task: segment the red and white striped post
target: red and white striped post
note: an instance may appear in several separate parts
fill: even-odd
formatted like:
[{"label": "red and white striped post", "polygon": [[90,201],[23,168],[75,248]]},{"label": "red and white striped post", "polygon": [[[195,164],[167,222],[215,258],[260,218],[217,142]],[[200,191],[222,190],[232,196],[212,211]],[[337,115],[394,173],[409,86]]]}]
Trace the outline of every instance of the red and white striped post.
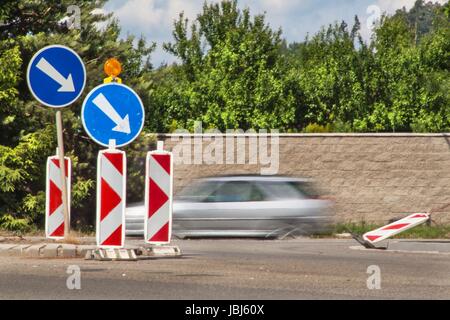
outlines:
[{"label": "red and white striped post", "polygon": [[[47,158],[46,179],[46,212],[45,225],[46,237],[52,239],[63,239],[65,235],[64,211],[63,210],[62,188],[61,173],[59,155],[55,155]],[[70,218],[70,203],[71,195],[70,197],[71,183],[71,159],[65,156],[65,172],[68,197],[68,213]]]},{"label": "red and white striped post", "polygon": [[123,247],[125,238],[125,219],[126,197],[126,157],[125,152],[115,149],[115,144],[110,144],[110,148],[99,152],[97,167],[97,225],[96,231],[97,245],[101,248],[106,248]]},{"label": "red and white striped post", "polygon": [[148,152],[146,160],[145,195],[145,208],[146,212],[145,219],[145,242],[149,244],[166,244],[170,242],[172,225],[172,200],[173,178],[173,157],[171,152],[163,151],[163,142],[159,140],[157,150]]},{"label": "red and white striped post", "polygon": [[387,225],[372,231],[367,232],[363,236],[364,240],[370,243],[376,243],[407,230],[426,222],[430,219],[430,215],[426,213],[415,213],[406,217]]}]

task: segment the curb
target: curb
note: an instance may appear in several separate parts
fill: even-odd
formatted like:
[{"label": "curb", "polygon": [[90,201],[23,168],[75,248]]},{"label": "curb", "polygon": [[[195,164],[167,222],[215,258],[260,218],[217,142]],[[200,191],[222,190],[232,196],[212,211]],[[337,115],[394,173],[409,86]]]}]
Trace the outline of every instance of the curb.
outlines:
[{"label": "curb", "polygon": [[0,257],[4,256],[8,257],[15,256],[27,257],[42,258],[75,258],[84,257],[89,249],[90,250],[96,249],[96,245],[77,245],[67,244],[49,243],[27,244],[4,244],[0,243]]},{"label": "curb", "polygon": [[431,254],[446,255],[450,255],[450,252],[432,251],[425,251],[409,250],[389,249],[382,248],[378,249],[371,249],[365,248],[361,246],[350,246],[349,249],[369,252],[373,252],[392,253],[402,253],[423,254]]},{"label": "curb", "polygon": [[56,243],[20,244],[8,244],[0,243],[0,257],[10,257],[14,256],[36,258],[84,258],[89,260],[112,261],[110,260],[122,261],[126,260],[131,261],[143,260],[153,258],[158,258],[181,257],[181,251],[178,246],[169,245],[147,246],[126,246],[125,248],[109,249],[103,249],[99,248],[95,245],[79,245]]}]

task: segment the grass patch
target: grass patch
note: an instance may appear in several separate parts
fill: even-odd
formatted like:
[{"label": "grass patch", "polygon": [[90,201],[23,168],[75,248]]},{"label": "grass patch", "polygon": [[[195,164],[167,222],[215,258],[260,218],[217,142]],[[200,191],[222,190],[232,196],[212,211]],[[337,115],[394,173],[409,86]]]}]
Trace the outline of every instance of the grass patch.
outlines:
[{"label": "grass patch", "polygon": [[429,226],[425,225],[421,225],[414,228],[404,232],[394,238],[412,238],[433,239],[450,239],[450,225],[433,225]]}]

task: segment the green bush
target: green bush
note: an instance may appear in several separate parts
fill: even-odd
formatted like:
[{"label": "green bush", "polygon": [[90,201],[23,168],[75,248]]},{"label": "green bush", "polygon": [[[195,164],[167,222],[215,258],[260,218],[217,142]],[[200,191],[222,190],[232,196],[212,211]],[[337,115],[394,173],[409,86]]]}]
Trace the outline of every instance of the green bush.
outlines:
[{"label": "green bush", "polygon": [[30,224],[30,220],[29,220],[25,218],[17,218],[12,216],[12,215],[7,214],[0,217],[0,229],[17,232],[25,232],[30,230],[31,229]]},{"label": "green bush", "polygon": [[332,132],[332,127],[330,124],[324,125],[326,126],[315,124],[317,123],[311,123],[313,124],[308,124],[306,127],[303,131],[305,133],[325,133]]}]

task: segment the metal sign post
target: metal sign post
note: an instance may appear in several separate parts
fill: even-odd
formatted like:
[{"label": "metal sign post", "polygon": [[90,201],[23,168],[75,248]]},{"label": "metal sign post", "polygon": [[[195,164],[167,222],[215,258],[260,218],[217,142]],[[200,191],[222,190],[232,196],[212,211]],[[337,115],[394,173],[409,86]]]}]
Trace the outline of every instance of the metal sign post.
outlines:
[{"label": "metal sign post", "polygon": [[[129,87],[120,83],[118,76],[121,70],[120,63],[114,59],[109,59],[105,65],[105,72],[110,78],[90,91],[83,102],[81,116],[83,127],[92,140],[108,149],[99,151],[97,167],[97,213],[96,236],[99,252],[113,248],[123,248],[125,239],[126,180],[126,152],[116,149],[132,143],[139,135],[143,129],[145,117],[143,104],[139,96]],[[104,253],[110,252],[114,256],[116,251],[110,250]]]},{"label": "metal sign post", "polygon": [[68,106],[76,101],[81,95],[86,83],[86,72],[84,64],[82,60],[76,52],[67,47],[59,45],[50,45],[39,50],[32,58],[29,63],[27,70],[27,82],[30,90],[35,99],[45,106],[57,109],[56,114],[56,120],[58,151],[61,176],[61,185],[62,201],[64,217],[64,239],[67,240],[70,232],[70,222],[66,176],[67,169],[65,165],[64,156],[63,133],[61,108]]},{"label": "metal sign post", "polygon": [[61,112],[59,109],[56,113],[57,143],[58,141],[58,151],[61,176],[62,196],[62,200],[64,219],[64,239],[67,240],[70,232],[70,221],[68,203],[68,197],[66,175],[66,171],[67,169],[65,165],[64,156],[63,134],[62,117]]}]

